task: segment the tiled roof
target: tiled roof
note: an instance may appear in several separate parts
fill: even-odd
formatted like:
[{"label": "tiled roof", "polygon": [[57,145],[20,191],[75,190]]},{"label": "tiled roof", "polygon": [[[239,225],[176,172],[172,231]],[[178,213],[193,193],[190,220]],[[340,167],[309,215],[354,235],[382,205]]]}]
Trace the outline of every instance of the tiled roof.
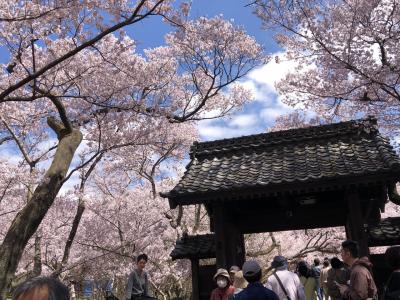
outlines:
[{"label": "tiled roof", "polygon": [[175,247],[170,255],[173,260],[178,259],[199,259],[216,258],[215,234],[206,234],[204,235],[199,235],[191,236],[185,235],[180,239],[176,243]]},{"label": "tiled roof", "polygon": [[400,217],[396,217],[394,218],[389,218],[383,219],[376,225],[370,225],[368,229],[369,241],[369,246],[381,246],[400,245]]},{"label": "tiled roof", "polygon": [[171,206],[176,206],[181,198],[194,200],[200,196],[211,199],[216,196],[220,196],[222,192],[234,193],[238,191],[270,191],[274,188],[311,184],[315,187],[315,183],[329,182],[341,180],[346,184],[352,184],[356,178],[364,178],[384,180],[398,178],[400,169],[400,160],[387,140],[379,134],[376,119],[370,118],[333,124],[281,131],[201,143],[195,142],[192,147],[190,153],[191,161],[186,168],[186,172],[177,185],[168,193],[161,195],[169,198]]}]

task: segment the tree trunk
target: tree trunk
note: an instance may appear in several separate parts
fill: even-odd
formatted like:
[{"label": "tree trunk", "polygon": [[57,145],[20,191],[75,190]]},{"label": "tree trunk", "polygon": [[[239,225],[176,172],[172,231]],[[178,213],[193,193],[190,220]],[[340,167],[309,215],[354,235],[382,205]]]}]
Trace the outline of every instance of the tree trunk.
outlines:
[{"label": "tree trunk", "polygon": [[65,246],[64,251],[63,257],[61,262],[58,266],[56,270],[50,275],[54,277],[59,277],[64,267],[68,262],[70,251],[75,237],[81,220],[83,214],[85,209],[85,203],[83,198],[79,198],[79,200],[76,214],[75,215],[72,226]]},{"label": "tree trunk", "polygon": [[75,152],[79,145],[82,139],[82,135],[78,130],[74,130],[67,132],[65,127],[61,123],[49,118],[47,123],[57,134],[59,142],[54,158],[49,169],[42,180],[36,188],[31,199],[16,216],[6,234],[3,242],[0,247],[0,294],[5,300],[7,291],[27,243],[35,232],[51,206],[55,198],[63,184],[63,180],[65,177]]},{"label": "tree trunk", "polygon": [[36,234],[35,238],[34,255],[34,265],[32,273],[32,277],[35,277],[41,275],[42,270],[42,266],[41,247],[41,236],[40,234]]},{"label": "tree trunk", "polygon": [[[85,201],[82,195],[78,199],[78,205],[77,209],[72,225],[64,250],[62,261],[57,266],[55,271],[50,275],[56,278],[60,276],[65,266],[68,263],[70,252],[79,226],[85,209]],[[88,170],[82,178],[80,188],[80,194],[84,193],[85,184],[87,180],[97,164],[102,158],[104,154],[100,154],[95,160]]]}]

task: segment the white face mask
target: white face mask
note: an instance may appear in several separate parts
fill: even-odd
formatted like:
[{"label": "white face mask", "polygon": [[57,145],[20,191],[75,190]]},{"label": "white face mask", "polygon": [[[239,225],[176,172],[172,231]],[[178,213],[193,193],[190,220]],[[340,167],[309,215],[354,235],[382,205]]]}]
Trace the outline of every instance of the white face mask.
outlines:
[{"label": "white face mask", "polygon": [[225,279],[218,279],[217,282],[218,287],[221,288],[225,288],[227,285],[227,280]]}]

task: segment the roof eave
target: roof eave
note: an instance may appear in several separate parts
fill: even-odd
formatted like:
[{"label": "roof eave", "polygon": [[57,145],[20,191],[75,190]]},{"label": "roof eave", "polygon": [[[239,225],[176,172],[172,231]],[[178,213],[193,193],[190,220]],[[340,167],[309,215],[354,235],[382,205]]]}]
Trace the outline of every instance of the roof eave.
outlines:
[{"label": "roof eave", "polygon": [[317,180],[303,182],[299,182],[267,185],[263,186],[243,187],[235,189],[190,193],[181,194],[179,193],[169,193],[168,198],[171,209],[175,208],[179,205],[183,205],[206,204],[217,199],[242,198],[253,197],[261,194],[266,197],[277,196],[281,194],[297,194],[315,192],[319,192],[346,189],[353,186],[391,184],[400,181],[400,175],[399,171],[393,171],[389,172],[380,172],[376,174],[372,174],[354,177],[354,175],[345,176],[340,178],[336,178],[326,179],[322,178]]}]

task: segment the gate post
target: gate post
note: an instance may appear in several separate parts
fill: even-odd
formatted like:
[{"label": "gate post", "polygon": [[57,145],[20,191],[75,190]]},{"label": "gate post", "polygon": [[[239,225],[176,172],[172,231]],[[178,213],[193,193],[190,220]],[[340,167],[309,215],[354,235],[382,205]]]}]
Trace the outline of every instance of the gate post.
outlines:
[{"label": "gate post", "polygon": [[236,225],[229,220],[228,212],[229,211],[220,204],[214,206],[213,213],[214,225],[214,229],[216,237],[216,250],[217,268],[222,268],[229,269],[233,265],[238,265],[240,268],[244,262],[245,255],[244,238],[242,233],[238,230]]},{"label": "gate post", "polygon": [[353,190],[346,193],[346,197],[348,208],[348,212],[346,224],[346,234],[347,238],[359,242],[359,252],[360,257],[364,256],[369,255],[368,240],[363,217],[362,212],[361,204],[358,192]]}]

